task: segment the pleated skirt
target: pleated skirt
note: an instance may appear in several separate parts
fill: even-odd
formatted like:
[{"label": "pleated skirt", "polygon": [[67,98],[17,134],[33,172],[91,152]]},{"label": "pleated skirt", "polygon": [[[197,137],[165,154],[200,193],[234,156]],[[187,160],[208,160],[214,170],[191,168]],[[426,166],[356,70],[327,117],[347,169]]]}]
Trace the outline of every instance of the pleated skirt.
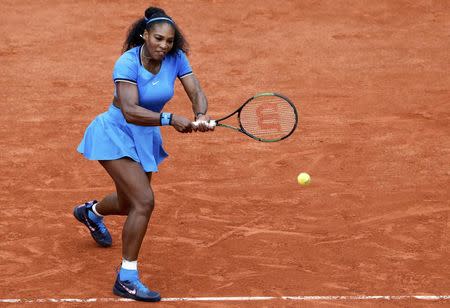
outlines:
[{"label": "pleated skirt", "polygon": [[82,154],[89,160],[115,160],[125,157],[129,157],[141,165],[145,172],[154,172],[158,171],[158,165],[168,156],[163,147],[161,134],[159,126],[143,126],[127,123],[120,109],[111,104],[107,112],[102,113],[95,118],[86,129],[84,136],[76,150]]}]

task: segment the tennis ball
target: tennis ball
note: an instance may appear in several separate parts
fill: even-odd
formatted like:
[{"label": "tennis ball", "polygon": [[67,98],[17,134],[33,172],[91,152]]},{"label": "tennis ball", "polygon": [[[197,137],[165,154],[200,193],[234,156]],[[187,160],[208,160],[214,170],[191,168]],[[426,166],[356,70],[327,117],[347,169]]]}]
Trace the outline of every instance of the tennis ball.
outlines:
[{"label": "tennis ball", "polygon": [[304,172],[303,172],[298,175],[297,180],[300,185],[305,186],[309,185],[311,182],[311,178],[309,174]]}]

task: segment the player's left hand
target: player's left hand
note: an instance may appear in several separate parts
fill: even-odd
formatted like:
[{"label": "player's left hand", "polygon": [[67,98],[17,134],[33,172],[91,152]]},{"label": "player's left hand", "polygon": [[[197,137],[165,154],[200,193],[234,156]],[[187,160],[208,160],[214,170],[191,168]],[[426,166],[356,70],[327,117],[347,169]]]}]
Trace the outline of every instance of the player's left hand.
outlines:
[{"label": "player's left hand", "polygon": [[199,117],[195,120],[200,124],[196,125],[193,125],[194,132],[195,131],[205,132],[214,130],[214,126],[208,124],[211,119],[209,115],[199,115]]}]

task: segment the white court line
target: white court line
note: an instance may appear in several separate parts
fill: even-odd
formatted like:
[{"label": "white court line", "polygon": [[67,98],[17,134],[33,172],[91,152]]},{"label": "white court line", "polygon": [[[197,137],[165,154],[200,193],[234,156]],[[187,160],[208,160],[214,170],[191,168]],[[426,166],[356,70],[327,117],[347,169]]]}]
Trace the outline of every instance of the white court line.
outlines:
[{"label": "white court line", "polygon": [[[450,300],[450,295],[405,295],[383,296],[371,296],[361,295],[359,296],[291,296],[269,297],[197,297],[175,298],[162,298],[161,301],[171,302],[186,301],[254,301],[281,300],[304,301],[354,301],[377,300],[412,300],[410,299],[438,301],[439,300]],[[134,300],[122,298],[84,298],[86,299],[78,298],[43,298],[41,299],[0,299],[0,303],[53,303],[72,302],[81,303],[104,302],[128,302]]]}]

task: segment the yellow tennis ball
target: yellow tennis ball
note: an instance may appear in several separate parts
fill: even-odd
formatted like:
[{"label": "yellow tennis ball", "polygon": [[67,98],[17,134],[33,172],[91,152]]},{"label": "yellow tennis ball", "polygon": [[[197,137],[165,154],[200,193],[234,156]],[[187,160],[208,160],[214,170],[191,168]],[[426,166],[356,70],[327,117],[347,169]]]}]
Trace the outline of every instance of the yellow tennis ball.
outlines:
[{"label": "yellow tennis ball", "polygon": [[305,186],[309,185],[311,182],[311,178],[309,174],[304,172],[303,172],[298,175],[297,180],[300,185]]}]

